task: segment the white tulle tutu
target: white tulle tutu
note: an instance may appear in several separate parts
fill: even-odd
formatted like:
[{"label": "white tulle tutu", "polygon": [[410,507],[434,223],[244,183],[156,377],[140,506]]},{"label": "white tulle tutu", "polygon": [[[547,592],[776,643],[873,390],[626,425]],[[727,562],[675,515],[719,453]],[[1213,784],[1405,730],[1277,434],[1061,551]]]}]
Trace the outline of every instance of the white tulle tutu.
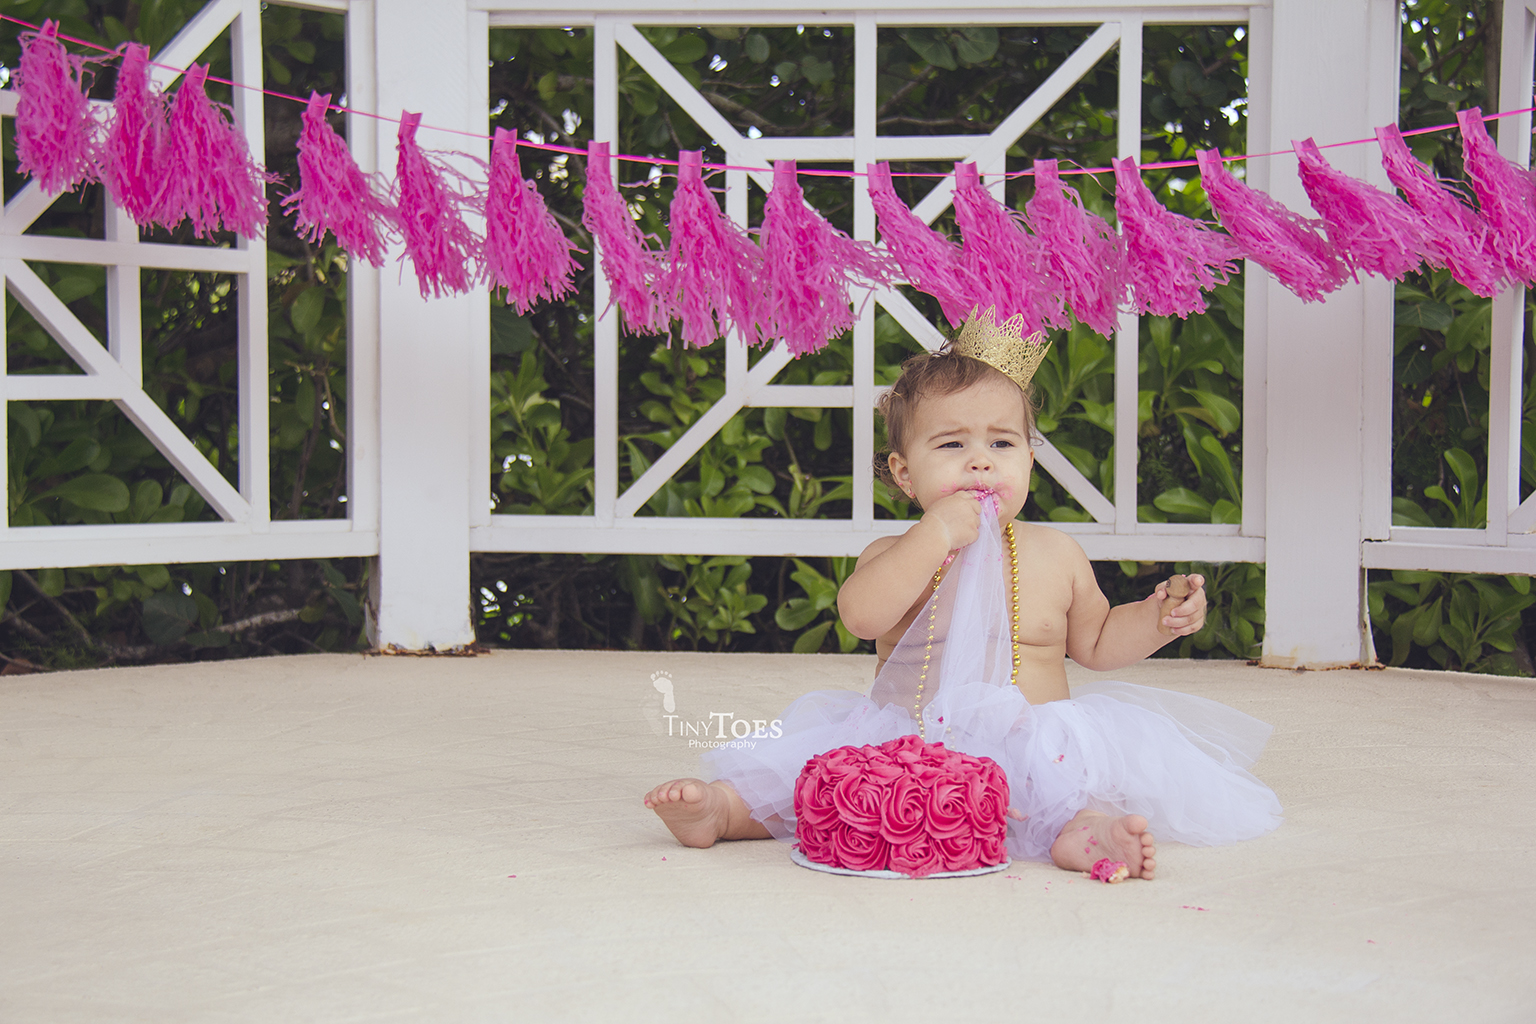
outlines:
[{"label": "white tulle tutu", "polygon": [[1027,818],[1009,823],[1008,851],[1015,857],[1045,861],[1060,829],[1081,809],[1145,815],[1156,838],[1198,845],[1222,845],[1262,835],[1281,823],[1281,807],[1273,792],[1249,773],[1273,729],[1242,712],[1203,698],[1121,682],[1096,683],[1076,688],[1071,699],[1031,706],[1011,680],[1011,650],[1003,588],[1005,566],[994,518],[985,516],[981,539],[967,548],[936,594],[934,643],[928,650],[928,615],[920,614],[867,693],[819,690],[796,699],[777,719],[780,735],[759,734],[703,754],[705,772],[732,784],[751,812],[778,840],[794,840],[793,790],[807,759],[840,746],[877,744],[921,730],[912,713],[923,678],[922,736],[968,754],[990,757],[1007,770],[1013,806]]}]

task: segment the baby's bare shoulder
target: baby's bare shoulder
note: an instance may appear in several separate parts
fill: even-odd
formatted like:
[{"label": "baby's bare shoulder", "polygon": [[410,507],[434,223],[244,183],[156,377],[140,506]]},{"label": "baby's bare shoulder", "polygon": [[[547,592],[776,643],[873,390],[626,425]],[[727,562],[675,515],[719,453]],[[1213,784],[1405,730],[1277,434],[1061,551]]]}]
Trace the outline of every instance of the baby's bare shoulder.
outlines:
[{"label": "baby's bare shoulder", "polygon": [[1031,559],[1037,562],[1060,562],[1065,568],[1087,561],[1085,553],[1077,541],[1064,532],[1043,524],[1014,521],[1015,534],[1021,555],[1027,550]]}]

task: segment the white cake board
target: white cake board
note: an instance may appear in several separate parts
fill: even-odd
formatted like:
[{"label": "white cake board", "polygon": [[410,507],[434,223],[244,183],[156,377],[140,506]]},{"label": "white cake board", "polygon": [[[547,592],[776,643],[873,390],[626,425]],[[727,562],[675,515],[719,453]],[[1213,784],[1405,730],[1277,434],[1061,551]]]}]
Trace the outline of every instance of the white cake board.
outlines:
[{"label": "white cake board", "polygon": [[[910,879],[914,877],[901,872],[886,870],[855,870],[836,867],[812,861],[805,856],[798,845],[793,845],[790,851],[790,856],[793,862],[803,867],[818,871],[840,875],[887,879]],[[1011,861],[1005,861],[999,864],[958,871],[938,871],[922,877],[928,879],[968,877],[995,873],[1010,867]]]}]

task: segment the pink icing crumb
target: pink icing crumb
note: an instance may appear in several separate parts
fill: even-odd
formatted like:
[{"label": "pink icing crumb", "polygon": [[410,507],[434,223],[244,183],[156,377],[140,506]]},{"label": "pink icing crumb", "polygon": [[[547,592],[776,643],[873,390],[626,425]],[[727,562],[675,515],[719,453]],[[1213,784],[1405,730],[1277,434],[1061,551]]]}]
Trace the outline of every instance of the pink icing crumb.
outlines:
[{"label": "pink icing crumb", "polygon": [[1103,858],[1093,864],[1089,877],[1109,884],[1117,883],[1129,877],[1128,866],[1123,862],[1115,862],[1107,858]]}]

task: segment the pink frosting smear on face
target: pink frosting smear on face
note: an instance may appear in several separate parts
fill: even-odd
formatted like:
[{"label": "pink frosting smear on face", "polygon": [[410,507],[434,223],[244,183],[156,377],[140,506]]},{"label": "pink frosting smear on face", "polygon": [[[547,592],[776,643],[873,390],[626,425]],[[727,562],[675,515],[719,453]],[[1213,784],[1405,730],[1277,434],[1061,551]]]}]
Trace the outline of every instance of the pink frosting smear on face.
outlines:
[{"label": "pink frosting smear on face", "polygon": [[1107,884],[1119,883],[1129,877],[1128,866],[1123,862],[1112,861],[1108,858],[1104,858],[1094,863],[1088,876],[1093,880],[1101,881]]}]

